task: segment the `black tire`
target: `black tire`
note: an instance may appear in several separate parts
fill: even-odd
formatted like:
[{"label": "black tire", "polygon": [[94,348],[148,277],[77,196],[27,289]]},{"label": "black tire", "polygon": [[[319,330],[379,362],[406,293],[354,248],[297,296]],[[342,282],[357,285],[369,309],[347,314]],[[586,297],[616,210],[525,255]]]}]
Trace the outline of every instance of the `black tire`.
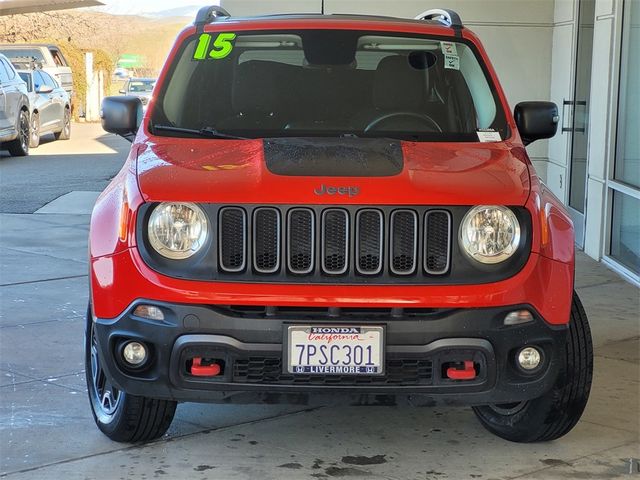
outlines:
[{"label": "black tire", "polygon": [[38,148],[40,141],[40,124],[39,115],[37,112],[33,112],[31,120],[31,126],[29,146],[31,148]]},{"label": "black tire", "polygon": [[586,314],[577,294],[574,292],[571,312],[571,316],[564,357],[560,372],[553,388],[543,396],[534,400],[515,404],[473,407],[475,414],[486,429],[500,437],[510,441],[523,443],[542,442],[558,439],[569,432],[577,423],[582,415],[588,400],[591,387],[593,368],[593,348],[590,330]]},{"label": "black tire", "polygon": [[65,107],[63,119],[63,126],[62,130],[58,132],[54,132],[54,138],[57,140],[69,140],[71,135],[71,113],[69,107]]},{"label": "black tire", "polygon": [[28,112],[25,110],[21,110],[18,122],[18,135],[16,139],[6,143],[6,147],[11,156],[27,156],[29,151],[30,131],[30,121]]},{"label": "black tire", "polygon": [[116,388],[107,377],[101,366],[91,315],[91,307],[88,308],[85,335],[85,367],[87,387],[92,412],[96,425],[106,436],[115,441],[129,443],[150,441],[160,437],[166,432],[172,421],[176,410],[177,402],[130,395]]}]

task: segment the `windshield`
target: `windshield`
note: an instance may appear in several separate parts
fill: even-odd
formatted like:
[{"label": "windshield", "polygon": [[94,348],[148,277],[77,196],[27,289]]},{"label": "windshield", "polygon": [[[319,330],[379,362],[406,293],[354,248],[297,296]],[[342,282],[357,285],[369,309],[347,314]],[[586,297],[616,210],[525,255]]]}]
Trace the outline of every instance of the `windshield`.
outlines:
[{"label": "windshield", "polygon": [[153,79],[151,80],[131,80],[128,84],[128,91],[135,93],[148,92],[152,92],[154,86],[157,80]]},{"label": "windshield", "polygon": [[42,53],[39,49],[15,48],[10,48],[12,49],[0,50],[0,53],[2,53],[9,58],[13,59],[18,58],[26,58],[33,59],[39,62],[44,61],[44,57]]},{"label": "windshield", "polygon": [[331,136],[385,137],[422,141],[479,141],[488,136],[497,141],[508,137],[508,127],[494,87],[470,44],[452,39],[378,32],[334,30],[300,30],[274,32],[206,33],[185,42],[167,75],[151,118],[151,131],[159,135],[182,135],[178,132],[153,130],[153,125],[198,130],[204,128],[248,138],[272,137]]}]

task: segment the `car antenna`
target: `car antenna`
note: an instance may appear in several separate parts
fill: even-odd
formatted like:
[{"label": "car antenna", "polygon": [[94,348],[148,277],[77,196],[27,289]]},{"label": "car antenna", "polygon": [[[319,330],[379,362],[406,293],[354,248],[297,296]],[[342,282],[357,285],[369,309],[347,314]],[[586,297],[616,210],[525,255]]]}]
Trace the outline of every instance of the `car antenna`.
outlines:
[{"label": "car antenna", "polygon": [[325,14],[324,5],[324,0],[321,0],[321,14],[323,15]]}]

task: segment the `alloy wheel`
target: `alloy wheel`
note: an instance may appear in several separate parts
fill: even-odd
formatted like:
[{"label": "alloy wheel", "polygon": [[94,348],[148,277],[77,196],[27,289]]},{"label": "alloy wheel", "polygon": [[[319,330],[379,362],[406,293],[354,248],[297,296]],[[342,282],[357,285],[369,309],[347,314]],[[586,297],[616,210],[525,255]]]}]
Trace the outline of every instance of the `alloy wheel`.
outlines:
[{"label": "alloy wheel", "polygon": [[65,136],[68,137],[70,136],[70,126],[71,128],[70,121],[70,114],[69,109],[65,109],[64,120],[64,125],[63,127]]},{"label": "alloy wheel", "polygon": [[24,152],[28,151],[28,148],[30,136],[30,122],[27,113],[22,111],[20,119],[20,129],[19,127],[20,144]]}]

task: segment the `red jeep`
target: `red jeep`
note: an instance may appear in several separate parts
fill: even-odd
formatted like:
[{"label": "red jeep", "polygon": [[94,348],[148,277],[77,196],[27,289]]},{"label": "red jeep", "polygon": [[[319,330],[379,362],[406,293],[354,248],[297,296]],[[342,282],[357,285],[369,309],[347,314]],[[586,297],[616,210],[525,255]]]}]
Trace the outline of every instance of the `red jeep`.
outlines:
[{"label": "red jeep", "polygon": [[537,177],[524,146],[555,134],[559,119],[554,103],[524,102],[512,113],[481,43],[452,10],[429,10],[413,20],[369,16],[293,15],[235,18],[219,7],[206,7],[179,36],[162,71],[145,114],[137,97],[110,97],[103,102],[103,127],[133,141],[127,162],[96,203],[91,220],[90,247],[91,298],[86,331],[86,373],[90,400],[97,425],[111,439],[128,442],[149,440],[164,434],[172,420],[177,402],[278,402],[307,403],[471,405],[484,427],[506,439],[521,442],[547,441],[564,435],[578,422],[587,401],[592,377],[592,345],[586,315],[574,291],[574,237],[572,224],[562,205]]}]

